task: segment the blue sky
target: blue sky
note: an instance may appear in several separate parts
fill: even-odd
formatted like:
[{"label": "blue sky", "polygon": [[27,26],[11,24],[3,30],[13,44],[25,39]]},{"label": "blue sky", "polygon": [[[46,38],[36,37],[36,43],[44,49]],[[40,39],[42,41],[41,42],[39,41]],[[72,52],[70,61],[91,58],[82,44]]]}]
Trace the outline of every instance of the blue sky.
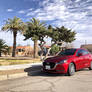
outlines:
[{"label": "blue sky", "polygon": [[[29,20],[29,19],[33,17],[37,18],[42,21],[44,21],[48,24],[51,24],[56,27],[57,26],[64,26],[68,28],[70,28],[76,31],[76,41],[73,42],[73,43],[75,47],[79,47],[81,44],[85,44],[85,40],[87,44],[92,44],[92,0],[0,0],[0,29],[4,23],[4,20],[7,20],[9,18],[13,18],[15,16],[19,17],[25,22]],[[4,32],[0,32],[0,38],[4,39],[7,43],[8,45],[12,45],[12,34],[10,33]],[[27,45],[28,44],[33,45],[33,42],[29,40],[25,41],[25,42],[23,41],[24,37],[18,33],[17,44]],[[49,40],[47,38],[47,40],[49,44]]]}]

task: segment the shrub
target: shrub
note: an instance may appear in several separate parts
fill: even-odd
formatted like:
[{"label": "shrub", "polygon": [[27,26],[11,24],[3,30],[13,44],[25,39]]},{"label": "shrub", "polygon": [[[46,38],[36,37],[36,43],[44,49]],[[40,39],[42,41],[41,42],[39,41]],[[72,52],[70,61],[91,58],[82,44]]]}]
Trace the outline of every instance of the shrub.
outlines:
[{"label": "shrub", "polygon": [[55,45],[54,44],[51,48],[50,53],[51,55],[55,55],[58,51],[59,53],[59,46]]}]

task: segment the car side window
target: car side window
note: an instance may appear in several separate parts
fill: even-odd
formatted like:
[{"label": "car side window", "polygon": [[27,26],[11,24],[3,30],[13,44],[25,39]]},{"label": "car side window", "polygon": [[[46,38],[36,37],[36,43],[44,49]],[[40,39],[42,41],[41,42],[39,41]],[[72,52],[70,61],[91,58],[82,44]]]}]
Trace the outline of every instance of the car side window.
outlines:
[{"label": "car side window", "polygon": [[82,53],[83,55],[82,49],[81,49],[77,51],[76,55],[77,57],[79,53]]},{"label": "car side window", "polygon": [[88,51],[84,50],[83,51],[83,55],[87,55],[88,53]]},{"label": "car side window", "polygon": [[82,55],[87,55],[89,52],[85,50],[82,49],[78,50],[78,52],[76,54],[77,57],[79,53],[82,53]]}]

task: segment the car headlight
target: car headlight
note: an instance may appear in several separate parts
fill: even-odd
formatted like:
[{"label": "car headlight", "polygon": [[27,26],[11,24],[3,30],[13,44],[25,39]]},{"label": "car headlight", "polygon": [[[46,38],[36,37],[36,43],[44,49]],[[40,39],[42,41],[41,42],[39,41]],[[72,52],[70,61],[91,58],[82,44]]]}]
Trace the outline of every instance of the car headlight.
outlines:
[{"label": "car headlight", "polygon": [[56,64],[60,64],[67,63],[67,62],[66,58],[65,60],[60,61]]}]

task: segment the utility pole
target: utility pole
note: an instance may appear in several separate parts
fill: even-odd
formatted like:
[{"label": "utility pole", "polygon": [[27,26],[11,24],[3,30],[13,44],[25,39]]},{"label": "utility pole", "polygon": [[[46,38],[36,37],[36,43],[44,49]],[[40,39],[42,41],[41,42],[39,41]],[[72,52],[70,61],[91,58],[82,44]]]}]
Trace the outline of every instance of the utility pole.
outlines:
[{"label": "utility pole", "polygon": [[85,44],[86,46],[87,42],[85,39]]}]

